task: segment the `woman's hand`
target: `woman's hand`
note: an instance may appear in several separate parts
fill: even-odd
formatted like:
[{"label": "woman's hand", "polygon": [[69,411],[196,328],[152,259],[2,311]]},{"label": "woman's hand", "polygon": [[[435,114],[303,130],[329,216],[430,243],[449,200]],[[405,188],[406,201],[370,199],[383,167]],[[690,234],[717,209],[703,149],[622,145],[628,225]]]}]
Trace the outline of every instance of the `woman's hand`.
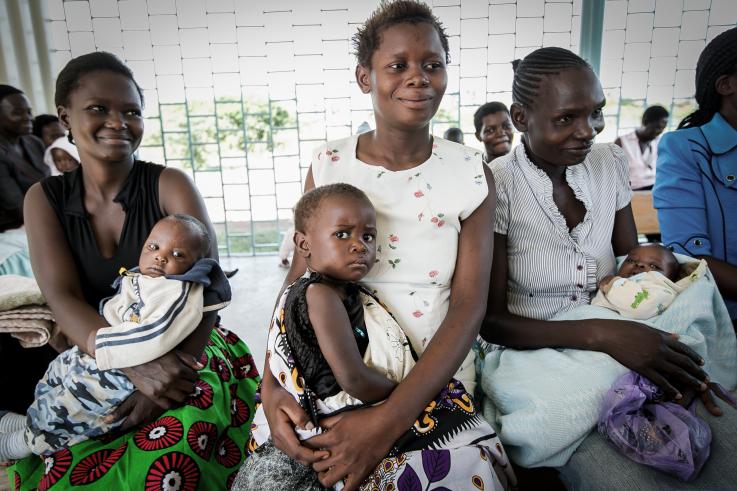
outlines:
[{"label": "woman's hand", "polygon": [[165,410],[176,406],[184,402],[187,397],[194,391],[194,383],[198,378],[197,370],[203,369],[203,365],[196,360],[193,356],[178,350],[174,350],[150,362],[136,366],[122,369],[123,372],[143,395]]},{"label": "woman's hand", "polygon": [[622,321],[600,320],[597,326],[600,339],[596,350],[606,353],[628,368],[648,378],[662,389],[666,397],[679,400],[684,396],[675,386],[702,391],[706,390],[707,375],[700,367],[703,363],[703,359],[689,347],[678,341],[678,336],[664,332],[636,322]]},{"label": "woman's hand", "polygon": [[312,448],[327,450],[329,456],[313,464],[313,468],[318,474],[322,486],[330,487],[342,479],[345,479],[345,491],[357,490],[362,483],[388,454],[393,444],[402,435],[388,430],[387,422],[391,421],[391,415],[386,414],[383,405],[344,412],[324,419],[319,423],[327,431],[304,442]]},{"label": "woman's hand", "polygon": [[266,371],[262,381],[262,403],[274,445],[291,458],[303,464],[308,466],[326,457],[329,453],[318,450],[313,450],[302,445],[294,430],[295,427],[307,429],[315,428],[303,409],[287,391],[276,383],[270,371]]},{"label": "woman's hand", "polygon": [[138,391],[134,391],[126,400],[104,419],[106,423],[111,424],[124,418],[126,419],[121,426],[114,431],[123,433],[139,425],[151,422],[157,419],[165,410],[156,403]]}]

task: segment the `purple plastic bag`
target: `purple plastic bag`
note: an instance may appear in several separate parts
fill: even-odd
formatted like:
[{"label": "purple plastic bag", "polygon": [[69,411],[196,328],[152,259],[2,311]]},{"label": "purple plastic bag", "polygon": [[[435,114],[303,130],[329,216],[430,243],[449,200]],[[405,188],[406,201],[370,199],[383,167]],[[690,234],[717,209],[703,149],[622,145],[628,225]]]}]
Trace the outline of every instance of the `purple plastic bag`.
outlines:
[{"label": "purple plastic bag", "polygon": [[695,406],[692,402],[689,410],[677,404],[669,402],[662,402],[662,393],[658,387],[647,379],[633,372],[629,372],[618,379],[605,395],[597,430],[621,452],[632,460],[674,475],[682,481],[691,480],[697,475],[709,455],[712,435],[708,424],[695,415]]}]

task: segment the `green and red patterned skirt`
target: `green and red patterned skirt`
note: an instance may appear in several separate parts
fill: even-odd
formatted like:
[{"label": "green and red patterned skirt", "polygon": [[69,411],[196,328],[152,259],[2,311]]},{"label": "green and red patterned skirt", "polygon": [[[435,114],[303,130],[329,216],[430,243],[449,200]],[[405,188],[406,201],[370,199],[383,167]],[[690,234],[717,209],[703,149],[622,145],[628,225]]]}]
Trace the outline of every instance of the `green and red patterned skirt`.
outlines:
[{"label": "green and red patterned skirt", "polygon": [[215,328],[200,361],[206,366],[200,372],[195,391],[182,407],[168,411],[157,420],[121,435],[106,435],[101,438],[84,442],[45,457],[31,456],[8,468],[10,482],[16,490],[68,489],[83,486],[89,489],[175,490],[192,491],[199,489],[229,489],[246,454],[254,408],[254,396],[260,379],[253,359],[246,345],[233,333],[221,328]]}]

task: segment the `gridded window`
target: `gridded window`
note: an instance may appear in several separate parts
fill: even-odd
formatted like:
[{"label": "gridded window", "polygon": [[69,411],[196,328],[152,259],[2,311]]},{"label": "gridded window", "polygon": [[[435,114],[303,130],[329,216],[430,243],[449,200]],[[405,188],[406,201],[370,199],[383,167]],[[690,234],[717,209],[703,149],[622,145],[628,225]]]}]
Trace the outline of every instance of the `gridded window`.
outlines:
[{"label": "gridded window", "polygon": [[[180,168],[191,176],[204,198],[224,254],[253,254],[274,252],[291,216],[291,208],[299,197],[314,148],[322,141],[345,137],[373,122],[371,99],[356,88],[350,38],[379,2],[359,0],[269,0],[45,0],[52,56],[57,71],[72,57],[96,50],[112,51],[131,67],[146,96],[146,132],[139,158]],[[619,129],[635,127],[643,106],[660,101],[674,110],[673,124],[690,110],[693,90],[693,67],[705,41],[736,21],[734,0],[606,0],[601,78],[607,91],[607,140],[613,140]],[[448,69],[448,88],[431,130],[439,136],[450,126],[459,126],[466,135],[466,143],[480,147],[474,136],[473,113],[480,104],[493,100],[511,103],[512,61],[542,46],[560,46],[579,52],[582,0],[430,0],[430,4],[449,34],[451,63]]]},{"label": "gridded window", "polygon": [[480,147],[474,136],[473,115],[478,106],[488,101],[502,101],[508,106],[512,103],[511,89],[513,74],[511,62],[543,46],[559,46],[578,52],[581,20],[581,2],[568,0],[559,1],[541,0],[436,0],[432,3],[433,11],[443,23],[449,36],[451,64],[448,69],[449,82],[447,91],[433,125],[433,133],[441,136],[448,127],[460,127],[465,134],[465,144]]},{"label": "gridded window", "polygon": [[664,106],[671,114],[669,125],[672,130],[687,115],[695,109],[695,68],[699,55],[707,43],[721,32],[735,26],[737,22],[737,4],[732,0],[606,0],[605,7],[601,70],[600,76],[607,98],[607,105],[605,109],[606,129],[600,138],[604,141],[611,141],[618,135],[639,127],[643,111],[647,106],[656,104]]}]

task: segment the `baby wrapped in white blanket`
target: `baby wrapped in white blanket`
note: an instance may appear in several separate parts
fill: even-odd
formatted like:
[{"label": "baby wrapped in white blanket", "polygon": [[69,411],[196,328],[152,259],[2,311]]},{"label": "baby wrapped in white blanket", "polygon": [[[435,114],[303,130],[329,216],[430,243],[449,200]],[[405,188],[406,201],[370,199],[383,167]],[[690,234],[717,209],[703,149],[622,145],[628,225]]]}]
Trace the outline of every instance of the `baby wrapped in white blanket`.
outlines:
[{"label": "baby wrapped in white blanket", "polygon": [[[546,348],[526,351],[503,349],[487,353],[481,380],[483,391],[488,396],[484,403],[484,417],[499,430],[499,435],[512,460],[525,467],[564,465],[589,432],[595,428],[604,394],[619,376],[629,370],[604,353],[578,350],[559,350]],[[737,383],[737,344],[729,314],[705,262],[677,255],[682,270],[686,267],[690,273],[673,285],[679,293],[669,306],[653,317],[639,321],[664,331],[679,334],[679,340],[697,352],[705,361],[704,369],[712,379],[732,391]],[[632,318],[612,310],[612,306],[587,305],[556,316],[551,320],[616,319],[623,320]]]}]

